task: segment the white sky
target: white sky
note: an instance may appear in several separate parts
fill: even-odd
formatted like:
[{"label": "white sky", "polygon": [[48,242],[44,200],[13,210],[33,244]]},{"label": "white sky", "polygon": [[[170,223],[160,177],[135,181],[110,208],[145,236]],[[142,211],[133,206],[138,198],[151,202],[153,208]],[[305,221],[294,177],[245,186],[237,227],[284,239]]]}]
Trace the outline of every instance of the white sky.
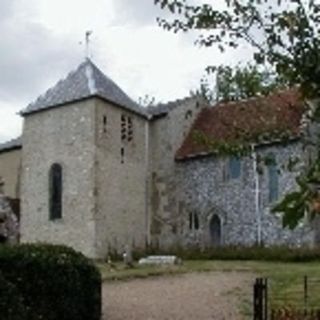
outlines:
[{"label": "white sky", "polygon": [[85,30],[92,30],[91,45],[92,60],[130,96],[135,100],[147,94],[155,98],[158,103],[187,96],[191,90],[198,87],[206,66],[224,63],[233,63],[237,58],[236,53],[220,54],[216,48],[202,49],[194,46],[195,35],[168,33],[157,26],[156,17],[165,15],[153,4],[153,0],[0,0],[0,28],[1,32],[0,45],[0,142],[13,138],[21,133],[22,120],[16,113],[34,100],[84,60],[84,46],[78,43],[84,40]]}]

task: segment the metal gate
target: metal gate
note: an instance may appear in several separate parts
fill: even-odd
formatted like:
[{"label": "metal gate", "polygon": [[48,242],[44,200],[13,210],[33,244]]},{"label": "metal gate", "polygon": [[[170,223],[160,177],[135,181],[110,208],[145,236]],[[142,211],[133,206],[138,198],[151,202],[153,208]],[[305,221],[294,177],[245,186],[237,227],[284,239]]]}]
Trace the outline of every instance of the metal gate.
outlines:
[{"label": "metal gate", "polygon": [[[320,320],[320,299],[319,295],[320,287],[320,279],[305,276],[301,279],[296,279],[298,286],[294,291],[290,291],[283,294],[270,290],[272,289],[272,285],[276,280],[264,278],[257,278],[255,281],[253,291],[253,320]],[[279,286],[279,280],[278,282],[278,288]]]}]

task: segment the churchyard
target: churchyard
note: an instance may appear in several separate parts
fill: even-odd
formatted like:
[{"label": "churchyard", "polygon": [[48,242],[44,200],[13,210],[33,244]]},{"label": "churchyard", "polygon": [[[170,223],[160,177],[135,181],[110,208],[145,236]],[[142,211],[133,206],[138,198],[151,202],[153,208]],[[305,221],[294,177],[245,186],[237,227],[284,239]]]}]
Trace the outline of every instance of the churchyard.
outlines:
[{"label": "churchyard", "polygon": [[231,261],[209,260],[189,260],[180,265],[170,266],[136,266],[128,270],[122,263],[116,263],[111,266],[106,264],[99,264],[103,280],[103,309],[104,319],[114,320],[119,319],[245,319],[253,319],[253,284],[257,277],[267,277],[270,285],[269,302],[270,306],[303,307],[303,281],[305,274],[313,281],[309,288],[308,309],[319,307],[320,285],[314,281],[320,278],[320,262],[296,262],[292,263],[259,261]]},{"label": "churchyard", "polygon": [[[85,258],[82,254],[63,246],[41,245],[22,245],[15,246],[0,245],[0,314],[6,320],[20,320],[45,318],[49,320],[123,320],[148,319],[153,320],[178,319],[218,319],[239,320],[243,319],[266,320],[310,320],[319,319],[318,312],[320,304],[320,255],[318,250],[305,248],[295,249],[281,247],[267,248],[219,248],[200,252],[192,259],[186,259],[182,254],[189,255],[192,251],[181,252],[182,260],[166,259],[178,263],[166,264],[139,264],[136,252],[132,254],[134,261],[128,261],[127,257],[123,261],[108,257],[107,261],[96,261]],[[259,276],[268,279],[266,298],[258,309],[252,307],[257,305],[257,295],[253,295],[254,284]],[[288,310],[297,314],[293,317],[270,317],[273,312]],[[148,256],[147,261],[164,260],[165,256]],[[260,309],[262,317],[255,317]],[[305,318],[305,314],[312,315]]]}]

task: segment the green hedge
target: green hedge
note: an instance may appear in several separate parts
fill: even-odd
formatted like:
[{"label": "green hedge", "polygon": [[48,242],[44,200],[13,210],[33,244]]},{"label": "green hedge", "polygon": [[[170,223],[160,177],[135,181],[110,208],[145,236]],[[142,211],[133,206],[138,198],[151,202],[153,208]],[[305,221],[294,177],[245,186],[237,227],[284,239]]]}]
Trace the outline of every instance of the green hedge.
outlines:
[{"label": "green hedge", "polygon": [[[227,260],[248,260],[263,261],[296,262],[301,262],[320,261],[320,250],[316,248],[314,249],[303,247],[305,248],[290,248],[286,246],[281,246],[263,247],[256,246],[252,247],[225,247],[215,248],[204,250],[199,252],[199,258],[204,259]],[[196,251],[192,251],[188,253],[196,255]]]},{"label": "green hedge", "polygon": [[[167,250],[153,249],[149,249],[145,251],[134,251],[133,254],[134,259],[136,260],[147,255],[157,254],[158,255],[176,255],[181,258],[187,260],[247,260],[268,261],[291,262],[303,262],[320,261],[320,248],[310,248],[306,247],[296,248],[292,248],[285,246],[273,246],[269,247],[255,246],[250,247],[238,246],[225,246],[221,247],[203,248],[195,247],[183,248],[177,246]],[[111,258],[115,260],[122,258],[115,255]]]},{"label": "green hedge", "polygon": [[23,298],[23,302],[27,309],[25,316],[20,319],[27,320],[99,320],[101,315],[101,277],[99,272],[93,263],[81,254],[69,248],[63,246],[43,245],[19,245],[21,246],[10,247],[4,246],[0,247],[0,270],[3,276],[8,282],[13,284]]},{"label": "green hedge", "polygon": [[23,299],[19,292],[14,285],[5,279],[0,271],[0,320],[19,320],[24,319],[25,313],[26,315],[27,310],[23,302]]}]

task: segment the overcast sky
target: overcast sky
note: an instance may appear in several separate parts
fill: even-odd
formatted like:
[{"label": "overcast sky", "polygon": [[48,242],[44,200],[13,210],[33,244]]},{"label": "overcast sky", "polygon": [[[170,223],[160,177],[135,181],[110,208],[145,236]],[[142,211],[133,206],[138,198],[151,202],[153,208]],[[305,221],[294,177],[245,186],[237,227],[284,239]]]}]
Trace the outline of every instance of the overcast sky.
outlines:
[{"label": "overcast sky", "polygon": [[197,87],[207,65],[226,63],[235,60],[236,55],[231,53],[222,55],[215,48],[203,49],[194,46],[195,34],[174,34],[164,31],[157,26],[156,17],[163,16],[163,12],[153,5],[153,0],[0,0],[0,28],[1,32],[0,45],[0,142],[18,136],[22,129],[22,120],[17,113],[69,72],[77,67],[84,60],[84,35],[86,30],[92,30],[91,45],[91,53],[92,59],[102,71],[110,77],[135,100],[147,94],[155,98],[157,102],[164,102],[187,96],[191,90]]}]

